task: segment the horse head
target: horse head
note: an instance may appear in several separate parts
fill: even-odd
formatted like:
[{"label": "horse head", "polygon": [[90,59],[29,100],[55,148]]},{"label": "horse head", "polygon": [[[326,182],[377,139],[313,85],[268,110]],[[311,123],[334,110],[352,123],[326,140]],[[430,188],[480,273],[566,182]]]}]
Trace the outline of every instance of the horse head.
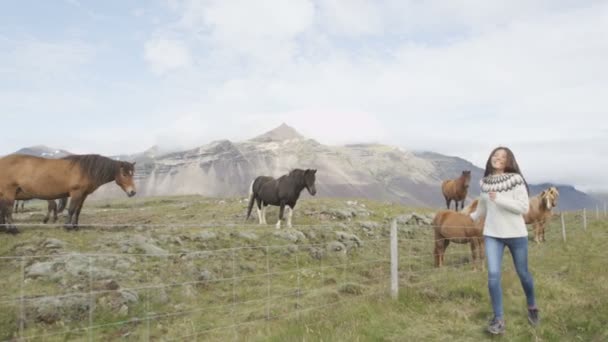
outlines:
[{"label": "horse head", "polygon": [[461,176],[463,178],[464,182],[464,187],[467,188],[469,187],[471,176],[471,171],[469,170],[463,170]]},{"label": "horse head", "polygon": [[304,172],[304,176],[305,186],[309,193],[314,196],[317,193],[315,185],[316,175],[315,177],[317,170],[315,169],[308,169]]},{"label": "horse head", "polygon": [[130,198],[136,194],[136,190],[133,178],[135,167],[135,163],[136,162],[132,163],[121,161],[119,169],[115,177],[115,181],[117,185],[121,187],[121,188]]},{"label": "horse head", "polygon": [[559,193],[557,189],[557,188],[552,186],[545,190],[541,193],[541,199],[543,203],[544,206],[546,206],[547,210],[551,210],[553,208],[557,206],[557,202],[559,197]]}]

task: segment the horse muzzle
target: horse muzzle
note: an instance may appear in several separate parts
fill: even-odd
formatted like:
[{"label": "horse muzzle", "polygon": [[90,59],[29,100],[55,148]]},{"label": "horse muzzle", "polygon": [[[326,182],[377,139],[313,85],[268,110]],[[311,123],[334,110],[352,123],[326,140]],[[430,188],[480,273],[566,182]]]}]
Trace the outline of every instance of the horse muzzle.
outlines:
[{"label": "horse muzzle", "polygon": [[128,197],[131,197],[135,196],[136,192],[137,191],[130,189],[132,190],[125,191]]}]

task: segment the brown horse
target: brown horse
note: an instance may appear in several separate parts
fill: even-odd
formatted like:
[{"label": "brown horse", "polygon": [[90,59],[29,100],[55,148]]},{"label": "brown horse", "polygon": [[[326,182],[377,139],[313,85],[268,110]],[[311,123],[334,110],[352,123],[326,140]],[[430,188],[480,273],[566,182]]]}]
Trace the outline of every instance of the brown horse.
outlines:
[{"label": "brown horse", "polygon": [[59,159],[49,159],[27,155],[13,154],[0,159],[0,224],[5,224],[8,231],[14,233],[19,232],[12,223],[12,207],[15,200],[23,200],[36,198],[50,200],[67,197],[71,198],[65,225],[66,229],[77,229],[79,215],[86,197],[102,185],[114,181],[123,189],[130,198],[136,194],[133,178],[135,164],[123,161],[118,161],[99,155],[72,155]]},{"label": "brown horse", "polygon": [[550,220],[552,213],[552,209],[556,207],[559,196],[558,189],[552,186],[535,196],[530,198],[529,203],[529,211],[524,215],[525,223],[533,225],[535,233],[535,242],[540,243],[541,241],[545,241],[545,223]]},{"label": "brown horse", "polygon": [[455,202],[455,210],[458,211],[458,206],[459,200],[461,205],[461,211],[464,207],[464,202],[466,198],[470,182],[471,174],[470,170],[466,170],[462,172],[460,177],[456,179],[446,180],[442,182],[442,190],[446,203],[447,208],[449,211],[451,202],[453,199]]},{"label": "brown horse", "polygon": [[436,267],[441,267],[443,264],[445,251],[450,242],[461,243],[461,244],[470,243],[473,264],[476,265],[476,259],[484,260],[483,228],[485,217],[480,218],[478,221],[473,221],[469,215],[477,209],[478,200],[474,200],[471,204],[460,212],[456,212],[451,210],[442,210],[436,213],[432,223],[435,234],[435,243],[434,254]]}]

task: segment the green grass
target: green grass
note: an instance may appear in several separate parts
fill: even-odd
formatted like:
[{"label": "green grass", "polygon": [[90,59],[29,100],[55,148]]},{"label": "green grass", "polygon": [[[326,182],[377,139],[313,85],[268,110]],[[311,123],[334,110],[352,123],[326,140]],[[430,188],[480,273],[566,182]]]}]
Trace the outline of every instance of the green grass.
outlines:
[{"label": "green grass", "polygon": [[[357,200],[370,214],[343,220],[332,219],[321,212],[348,207],[344,199],[309,199],[299,202],[294,215],[295,228],[306,236],[305,240],[293,242],[275,235],[276,208],[269,210],[267,221],[272,225],[261,227],[253,219],[244,223],[246,203],[243,199],[215,199],[196,196],[88,201],[80,219],[81,224],[98,223],[118,226],[110,227],[84,228],[76,232],[63,230],[60,225],[26,226],[41,221],[45,204],[41,202],[30,205],[27,212],[15,216],[23,233],[16,236],[0,235],[0,257],[24,256],[16,259],[0,259],[0,302],[0,339],[5,340],[19,336],[20,301],[7,303],[23,293],[26,299],[80,292],[86,295],[93,289],[94,311],[71,312],[52,324],[36,321],[35,308],[27,306],[23,336],[47,335],[43,339],[48,341],[79,340],[169,340],[330,341],[476,341],[490,339],[483,330],[491,313],[484,272],[471,267],[469,246],[451,244],[446,252],[444,269],[434,269],[432,254],[432,228],[423,226],[400,234],[400,292],[397,301],[389,296],[389,222],[392,217],[413,212],[428,212],[432,210],[406,208],[396,204]],[[530,240],[530,267],[534,277],[542,322],[540,327],[533,329],[527,324],[524,295],[507,251],[504,260],[503,286],[507,331],[503,339],[511,341],[602,341],[607,339],[608,305],[607,300],[608,274],[605,269],[608,222],[590,220],[588,230],[583,232],[580,216],[566,215],[567,241],[562,242],[560,221],[554,218],[547,232],[547,242],[538,246]],[[138,304],[128,304],[126,312],[122,311],[113,291],[99,291],[87,272],[53,280],[28,278],[23,283],[21,270],[37,262],[55,260],[53,254],[68,252],[101,255],[85,257],[93,266],[116,271],[112,277],[121,287],[137,294]],[[332,252],[325,249],[328,243],[337,239],[336,230],[356,235],[364,242],[360,248],[353,244],[345,250]],[[142,255],[144,247],[125,243],[141,237],[170,253],[165,256]],[[39,247],[48,237],[66,242],[66,247],[56,252]],[[359,221],[374,221],[381,225],[371,233],[360,226]],[[242,232],[255,233],[258,239],[252,241],[238,235]],[[216,238],[206,239],[198,238],[202,232],[215,234]],[[95,329],[87,330],[90,320]],[[212,278],[200,277],[204,272]]]}]

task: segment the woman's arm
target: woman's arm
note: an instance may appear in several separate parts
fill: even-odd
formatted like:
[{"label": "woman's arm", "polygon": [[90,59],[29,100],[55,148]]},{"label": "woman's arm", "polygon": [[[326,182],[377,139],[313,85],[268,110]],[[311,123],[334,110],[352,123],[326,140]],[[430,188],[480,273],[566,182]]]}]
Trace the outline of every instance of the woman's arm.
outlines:
[{"label": "woman's arm", "polygon": [[480,197],[478,201],[478,205],[476,211],[470,214],[471,219],[474,221],[486,215],[486,200]]},{"label": "woman's arm", "polygon": [[495,203],[499,206],[516,214],[520,214],[522,215],[527,213],[529,209],[529,199],[528,194],[526,188],[524,184],[520,184],[513,189],[514,193],[513,199],[498,192],[495,199]]}]

